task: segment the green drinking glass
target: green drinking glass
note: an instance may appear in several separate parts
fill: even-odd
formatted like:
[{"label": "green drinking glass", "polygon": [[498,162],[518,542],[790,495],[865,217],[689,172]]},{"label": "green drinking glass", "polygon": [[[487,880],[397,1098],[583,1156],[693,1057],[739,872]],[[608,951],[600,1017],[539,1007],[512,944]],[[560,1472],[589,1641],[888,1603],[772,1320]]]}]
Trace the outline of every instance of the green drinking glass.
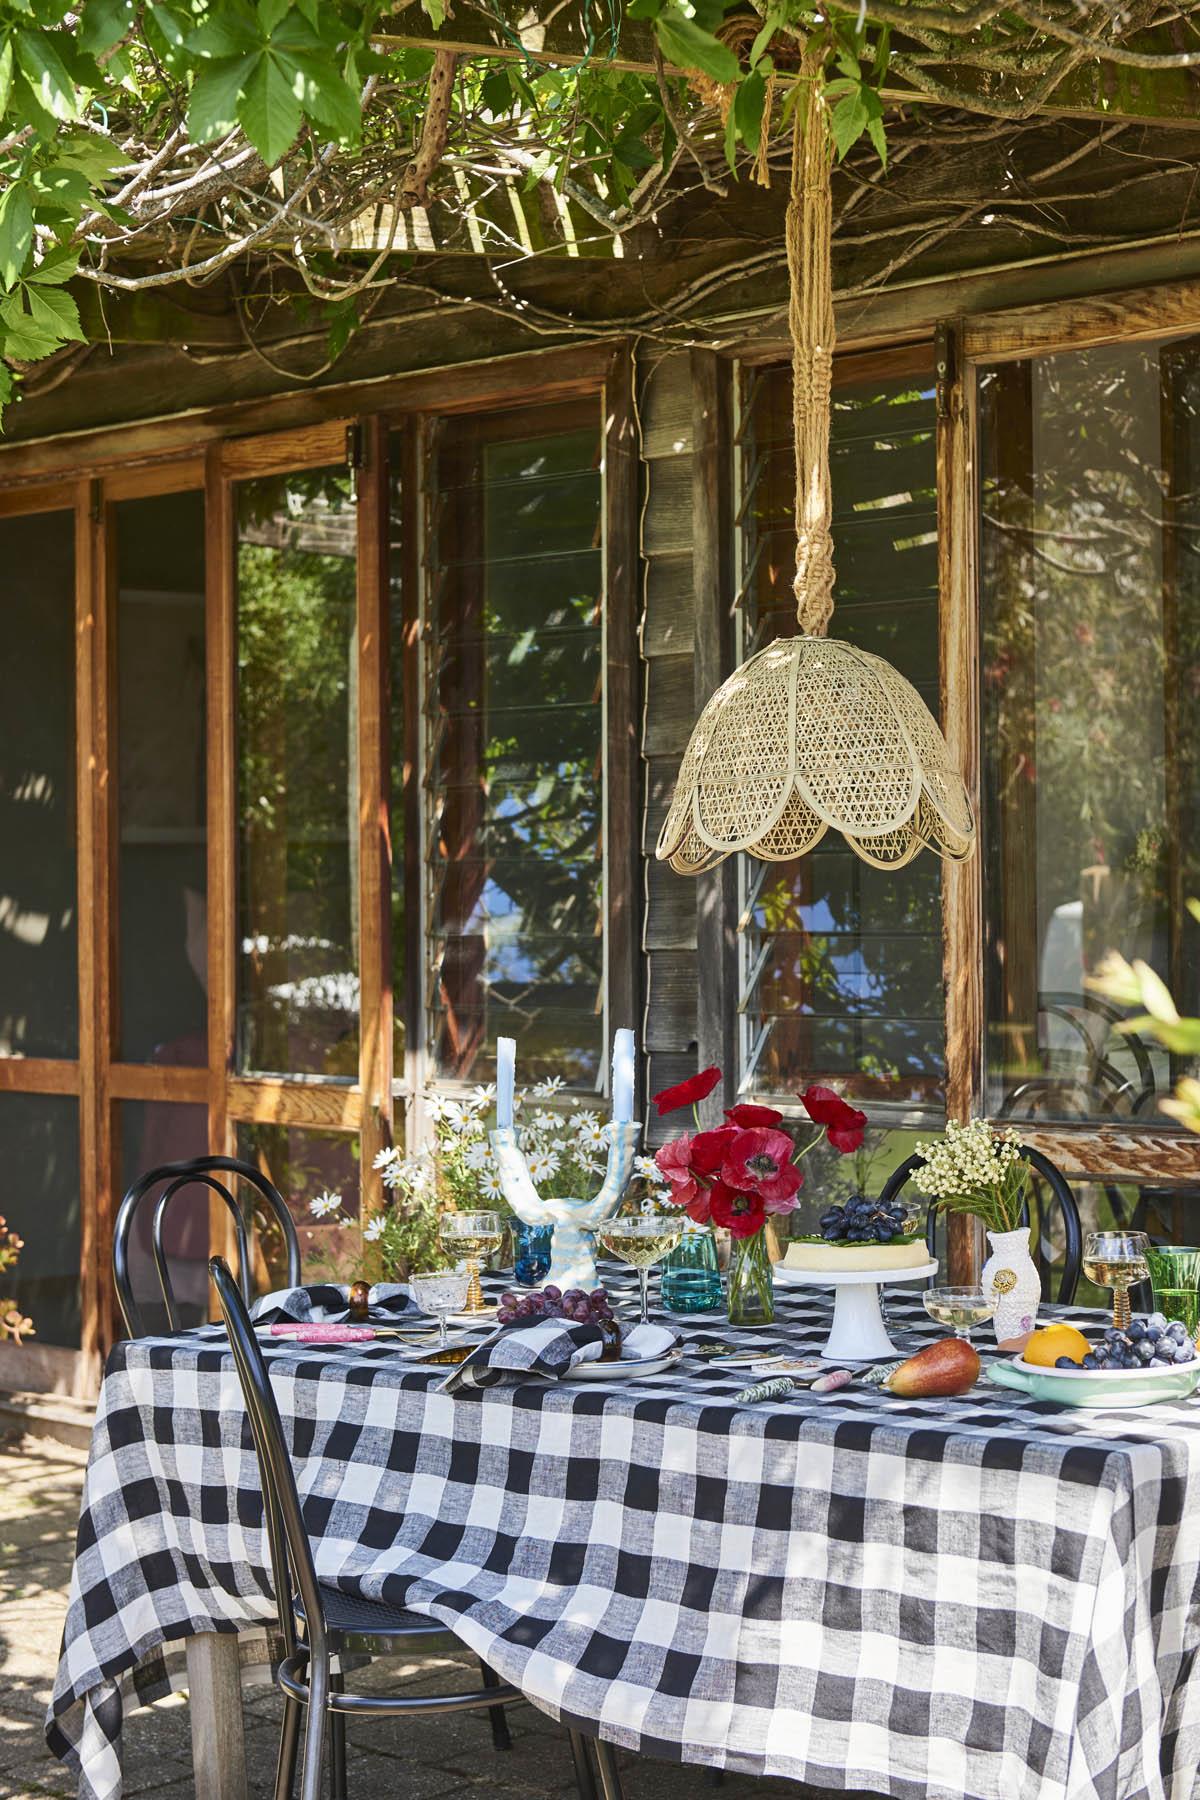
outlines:
[{"label": "green drinking glass", "polygon": [[1190,1338],[1195,1338],[1200,1327],[1200,1246],[1159,1246],[1151,1245],[1145,1253],[1154,1295],[1155,1308],[1169,1320],[1179,1320],[1186,1326]]}]

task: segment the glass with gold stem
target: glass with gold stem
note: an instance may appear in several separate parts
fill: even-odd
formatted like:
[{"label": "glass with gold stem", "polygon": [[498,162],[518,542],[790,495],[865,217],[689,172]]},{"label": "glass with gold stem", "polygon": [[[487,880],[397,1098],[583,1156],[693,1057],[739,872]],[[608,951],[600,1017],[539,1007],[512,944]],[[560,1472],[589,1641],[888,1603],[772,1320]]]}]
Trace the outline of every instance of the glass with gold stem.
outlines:
[{"label": "glass with gold stem", "polygon": [[1147,1279],[1149,1274],[1148,1259],[1149,1239],[1143,1232],[1091,1232],[1084,1241],[1083,1270],[1088,1279],[1096,1285],[1111,1288],[1113,1292],[1113,1325],[1120,1330],[1127,1330],[1132,1319],[1128,1291],[1130,1285]]},{"label": "glass with gold stem", "polygon": [[482,1314],[489,1311],[479,1279],[480,1264],[500,1245],[502,1234],[500,1215],[494,1211],[454,1212],[443,1214],[439,1224],[439,1238],[446,1255],[466,1257],[468,1280],[467,1296],[463,1309],[464,1314]]}]

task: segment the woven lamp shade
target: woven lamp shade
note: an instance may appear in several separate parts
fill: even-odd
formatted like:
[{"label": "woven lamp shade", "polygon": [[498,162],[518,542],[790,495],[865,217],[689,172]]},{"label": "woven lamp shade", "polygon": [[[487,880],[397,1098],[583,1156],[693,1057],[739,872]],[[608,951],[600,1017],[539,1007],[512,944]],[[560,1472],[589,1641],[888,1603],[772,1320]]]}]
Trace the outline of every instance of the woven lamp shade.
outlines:
[{"label": "woven lamp shade", "polygon": [[814,47],[801,64],[806,101],[797,106],[788,230],[796,467],[796,596],[800,635],[776,640],[741,665],[708,701],[691,736],[656,855],[681,874],[701,874],[738,850],[768,861],[788,861],[810,851],[830,828],[840,832],[859,857],[880,868],[900,868],[925,847],[953,861],[970,857],[976,841],[971,802],[936,722],[913,685],[881,658],[826,634],[833,611],[834,577],[829,474],[830,397],[834,340],[831,262],[830,142],[822,85],[822,54]]}]

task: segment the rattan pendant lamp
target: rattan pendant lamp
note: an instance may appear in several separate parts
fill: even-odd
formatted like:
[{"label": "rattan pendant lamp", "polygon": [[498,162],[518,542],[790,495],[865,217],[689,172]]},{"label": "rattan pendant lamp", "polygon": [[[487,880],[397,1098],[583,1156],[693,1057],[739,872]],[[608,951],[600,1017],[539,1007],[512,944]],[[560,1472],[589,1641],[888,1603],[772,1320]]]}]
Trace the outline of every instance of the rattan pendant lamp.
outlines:
[{"label": "rattan pendant lamp", "polygon": [[808,47],[801,65],[786,232],[790,288],[789,321],[793,350],[797,549],[794,587],[801,635],[775,640],[739,667],[708,701],[691,736],[656,854],[680,874],[700,874],[739,850],[769,861],[791,860],[811,850],[830,828],[841,832],[860,858],[880,868],[900,868],[925,847],[950,860],[970,857],[976,840],[970,799],[938,726],[916,689],[880,657],[826,635],[834,608],[829,455],[831,378],[835,338],[831,260],[831,145],[819,50]]}]

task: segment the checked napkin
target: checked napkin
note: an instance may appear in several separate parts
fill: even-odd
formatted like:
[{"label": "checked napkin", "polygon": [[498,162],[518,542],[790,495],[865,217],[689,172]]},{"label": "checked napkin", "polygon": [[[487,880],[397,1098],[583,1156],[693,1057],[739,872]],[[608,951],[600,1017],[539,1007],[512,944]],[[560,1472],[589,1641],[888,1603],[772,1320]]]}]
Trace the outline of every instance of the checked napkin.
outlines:
[{"label": "checked napkin", "polygon": [[[319,1284],[277,1291],[263,1296],[252,1306],[252,1318],[256,1324],[294,1322],[300,1324],[349,1322],[349,1287],[344,1285]],[[369,1295],[369,1313],[374,1322],[410,1316],[415,1319],[421,1314],[405,1287],[397,1284],[379,1284],[371,1287]]]},{"label": "checked napkin", "polygon": [[[491,1387],[501,1381],[537,1377],[557,1380],[582,1361],[599,1360],[604,1341],[598,1326],[552,1318],[529,1325],[515,1326],[502,1330],[484,1342],[440,1384],[444,1392]],[[648,1323],[622,1333],[621,1360],[662,1356],[675,1347],[678,1341],[675,1331]]]}]

